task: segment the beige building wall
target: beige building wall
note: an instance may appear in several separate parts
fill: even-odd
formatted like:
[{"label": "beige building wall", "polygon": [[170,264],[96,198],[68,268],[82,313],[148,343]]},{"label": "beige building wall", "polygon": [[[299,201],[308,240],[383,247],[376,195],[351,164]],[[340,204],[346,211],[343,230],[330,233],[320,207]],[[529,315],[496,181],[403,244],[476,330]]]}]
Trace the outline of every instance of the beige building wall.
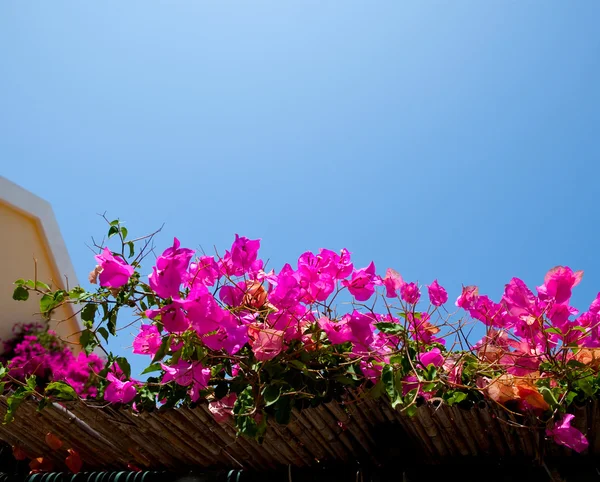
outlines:
[{"label": "beige building wall", "polygon": [[[39,296],[31,291],[29,301],[14,301],[12,295],[16,278],[34,279],[37,265],[37,279],[48,284],[53,288],[67,288],[67,278],[70,288],[78,284],[50,205],[41,199],[0,176],[0,339],[4,340],[10,338],[15,323],[25,323],[43,320],[39,313]],[[64,306],[54,312],[50,325],[62,338],[74,344],[77,352],[80,327],[78,318],[71,307]]]}]

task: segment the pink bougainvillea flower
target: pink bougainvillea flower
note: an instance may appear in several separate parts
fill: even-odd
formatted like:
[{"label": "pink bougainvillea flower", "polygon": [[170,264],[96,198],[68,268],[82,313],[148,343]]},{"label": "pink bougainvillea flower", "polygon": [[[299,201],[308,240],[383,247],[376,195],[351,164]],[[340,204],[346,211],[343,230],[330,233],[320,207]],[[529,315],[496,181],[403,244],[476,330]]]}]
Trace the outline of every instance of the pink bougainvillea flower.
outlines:
[{"label": "pink bougainvillea flower", "polygon": [[154,356],[160,347],[162,339],[157,327],[153,325],[142,325],[138,334],[133,342],[133,353],[150,355]]},{"label": "pink bougainvillea flower", "polygon": [[319,326],[326,334],[332,344],[341,344],[353,340],[353,334],[348,322],[349,317],[343,317],[340,321],[336,322],[331,321],[328,317],[321,317],[318,321]]},{"label": "pink bougainvillea flower", "polygon": [[182,360],[179,360],[176,364],[169,366],[161,363],[161,366],[165,372],[162,379],[162,383],[167,383],[173,381],[182,386],[188,386],[192,384],[196,384],[202,389],[206,387],[210,378],[210,369],[205,367],[199,362],[195,361],[191,362]]},{"label": "pink bougainvillea flower", "polygon": [[188,319],[191,321],[191,325],[199,335],[204,335],[219,329],[223,323],[229,321],[225,319],[231,316],[228,310],[223,309],[209,292],[195,300],[187,300],[186,306]]},{"label": "pink bougainvillea flower", "polygon": [[[231,307],[239,307],[242,305],[244,298],[244,284],[245,283],[241,282],[236,285],[226,285],[222,286],[219,290],[219,299],[225,304]],[[207,292],[206,295],[213,296]]]},{"label": "pink bougainvillea flower", "polygon": [[336,260],[340,257],[335,253],[328,250],[321,250],[318,256],[308,251],[301,255],[298,260],[298,271],[294,273],[294,277],[298,280],[302,288],[302,297],[305,302],[310,303],[317,301],[325,301],[335,288],[335,276],[338,270]]},{"label": "pink bougainvillea flower", "polygon": [[198,261],[190,263],[189,270],[186,281],[189,286],[193,287],[198,283],[204,286],[213,286],[220,276],[218,265],[213,256],[201,256]]},{"label": "pink bougainvillea flower", "polygon": [[348,288],[349,292],[355,297],[357,301],[366,301],[374,294],[376,285],[381,285],[382,283],[381,279],[376,275],[374,262],[371,262],[369,266],[355,271],[352,274],[351,280],[343,280],[342,285]]},{"label": "pink bougainvillea flower", "polygon": [[162,255],[158,257],[155,268],[153,266],[153,273],[149,275],[149,284],[153,291],[159,296],[164,299],[171,298],[179,298],[179,290],[182,283],[188,276],[187,271],[188,265],[194,253],[192,249],[180,248],[180,243],[178,239],[174,238],[173,246],[165,250]]},{"label": "pink bougainvillea flower", "polygon": [[370,361],[368,361],[361,359],[360,363],[360,367],[361,371],[366,378],[371,381],[376,383],[379,379],[381,375],[383,367]]},{"label": "pink bougainvillea flower", "polygon": [[203,343],[211,349],[216,351],[223,350],[231,355],[237,353],[248,341],[248,326],[242,323],[238,325],[238,322],[232,315],[228,313],[227,317],[223,319],[222,325],[217,331],[210,334],[201,336]]},{"label": "pink bougainvillea flower", "polygon": [[165,372],[162,379],[162,383],[168,383],[172,381],[182,386],[190,386],[188,392],[193,402],[200,398],[200,391],[206,388],[211,376],[210,368],[206,368],[198,361],[188,362],[190,361],[179,360],[176,364],[169,366],[161,363],[161,366]]},{"label": "pink bougainvillea flower", "polygon": [[262,328],[256,325],[251,325],[248,330],[249,342],[252,349],[257,360],[264,361],[271,359],[278,355],[283,350],[284,332],[279,330],[268,329]]},{"label": "pink bougainvillea flower", "polygon": [[290,265],[286,264],[277,276],[276,285],[271,290],[269,294],[269,301],[276,307],[282,309],[289,308],[297,304],[300,299],[302,292],[301,287]]},{"label": "pink bougainvillea flower", "polygon": [[160,320],[167,331],[171,333],[182,333],[188,329],[190,325],[190,321],[186,316],[184,309],[186,306],[186,302],[179,300],[173,300],[173,302],[159,309],[153,310],[146,310],[145,314],[149,319],[154,319],[160,314]]},{"label": "pink bougainvillea flower", "polygon": [[444,363],[444,357],[441,353],[440,348],[434,348],[427,352],[419,354],[419,359],[423,366],[426,367],[432,365],[436,367],[441,367]]},{"label": "pink bougainvillea flower", "polygon": [[600,314],[600,293],[598,293],[596,297],[591,304],[589,308],[589,312],[596,314]]},{"label": "pink bougainvillea flower", "polygon": [[386,289],[386,297],[391,298],[396,298],[398,295],[398,290],[405,284],[401,275],[397,272],[391,268],[387,268],[386,275],[382,282]]},{"label": "pink bougainvillea flower", "polygon": [[427,400],[432,398],[432,392],[424,392],[421,388],[422,384],[417,377],[413,375],[410,375],[403,378],[402,382],[402,386],[403,396],[408,395],[410,391],[414,390],[418,390],[418,395],[422,397]]},{"label": "pink bougainvillea flower", "polygon": [[440,306],[446,303],[448,299],[448,295],[446,290],[440,285],[439,285],[437,279],[432,282],[432,284],[428,286],[428,292],[431,304],[435,306]]},{"label": "pink bougainvillea flower", "polygon": [[353,265],[350,256],[351,253],[346,249],[342,249],[339,255],[333,251],[321,248],[317,255],[310,253],[306,253],[299,258],[298,263],[299,272],[302,268],[302,264],[306,264],[305,256],[308,255],[310,259],[309,265],[311,269],[317,271],[319,276],[323,276],[335,280],[341,280],[346,278],[353,272]]},{"label": "pink bougainvillea flower", "polygon": [[270,328],[283,331],[285,341],[290,341],[294,339],[301,339],[303,333],[303,329],[307,322],[307,311],[304,305],[299,304],[284,310],[277,311],[270,313],[267,317],[267,323]]},{"label": "pink bougainvillea flower", "polygon": [[484,295],[482,296],[478,296],[470,302],[470,306],[467,310],[472,317],[486,324],[486,325],[505,329],[511,320],[506,315],[506,310],[503,305],[493,302],[488,296]]},{"label": "pink bougainvillea flower", "polygon": [[444,371],[448,374],[448,382],[452,384],[461,384],[463,367],[464,364],[460,355],[451,354],[445,358],[443,367]]},{"label": "pink bougainvillea flower", "polygon": [[402,300],[409,304],[417,304],[420,298],[421,293],[417,284],[413,282],[409,283],[405,283],[401,286],[400,291]]},{"label": "pink bougainvillea flower", "polygon": [[566,414],[562,419],[554,423],[554,426],[546,431],[547,436],[552,437],[556,443],[563,445],[579,453],[587,449],[588,445],[588,441],[584,435],[580,431],[573,427],[571,427],[571,423],[575,416],[571,414]]},{"label": "pink bougainvillea flower", "polygon": [[346,278],[352,273],[353,269],[353,264],[351,261],[351,254],[346,248],[342,248],[340,256],[338,261],[337,259],[337,269],[334,278],[341,280]]},{"label": "pink bougainvillea flower", "polygon": [[234,243],[232,244],[231,257],[233,265],[244,272],[250,271],[253,267],[253,265],[257,259],[258,251],[260,248],[260,239],[255,240],[251,240],[245,237],[241,237],[236,233]]},{"label": "pink bougainvillea flower", "polygon": [[430,316],[426,313],[415,313],[407,312],[407,320],[409,324],[409,330],[415,341],[426,344],[437,343],[445,345],[445,339],[434,336],[440,332],[440,328],[430,323]]},{"label": "pink bougainvillea flower", "polygon": [[233,416],[233,407],[237,399],[237,395],[235,393],[231,393],[219,400],[213,401],[208,404],[208,408],[211,413],[215,419],[218,423],[222,423],[226,421]]},{"label": "pink bougainvillea flower", "polygon": [[260,239],[255,240],[251,240],[245,237],[241,237],[237,234],[230,251],[226,251],[224,256],[218,263],[220,270],[224,275],[233,276],[241,276],[248,273],[254,273],[256,276],[262,270],[263,264],[261,260],[257,259],[258,251],[260,247]]},{"label": "pink bougainvillea flower", "polygon": [[472,305],[479,295],[478,288],[477,286],[464,286],[461,295],[457,299],[455,303],[457,307],[460,307],[468,311]]},{"label": "pink bougainvillea flower", "polygon": [[354,310],[347,322],[353,334],[353,340],[357,343],[366,347],[372,343],[374,339],[373,333],[374,329],[373,323],[376,321],[372,316],[358,312],[357,310]]},{"label": "pink bougainvillea flower", "polygon": [[116,289],[121,287],[128,283],[129,279],[133,274],[134,270],[133,266],[128,265],[122,258],[113,255],[109,249],[105,248],[102,254],[95,256],[100,268],[99,281],[101,286]]},{"label": "pink bougainvillea flower", "polygon": [[135,383],[131,381],[124,382],[115,377],[112,373],[108,373],[107,380],[110,382],[107,386],[104,393],[104,399],[109,402],[114,403],[128,403],[134,399],[136,395]]},{"label": "pink bougainvillea flower", "polygon": [[540,299],[545,301],[550,300],[554,300],[554,302],[559,304],[568,303],[571,297],[573,287],[579,284],[583,276],[583,271],[579,271],[575,272],[569,267],[558,266],[548,271],[545,277],[544,284],[537,288]]}]

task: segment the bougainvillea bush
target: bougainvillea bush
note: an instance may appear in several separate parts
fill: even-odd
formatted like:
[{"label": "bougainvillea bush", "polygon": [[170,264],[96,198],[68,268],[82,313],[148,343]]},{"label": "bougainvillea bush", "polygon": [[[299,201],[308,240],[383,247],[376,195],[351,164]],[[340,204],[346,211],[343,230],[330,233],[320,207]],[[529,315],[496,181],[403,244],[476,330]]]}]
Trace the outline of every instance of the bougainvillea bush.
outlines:
[{"label": "bougainvillea bush", "polygon": [[79,396],[85,398],[89,397],[94,398],[98,395],[97,387],[98,383],[96,376],[104,367],[105,363],[98,355],[81,352],[76,356],[68,345],[60,339],[54,331],[48,329],[46,325],[35,323],[28,324],[18,324],[13,327],[14,336],[3,342],[4,348],[0,361],[4,364],[5,374],[14,379],[16,383],[24,383],[29,376],[35,376],[37,384],[47,387],[54,382],[66,382],[75,392]]},{"label": "bougainvillea bush", "polygon": [[[70,290],[52,290],[36,281],[18,280],[14,299],[27,299],[32,291],[41,294],[40,309],[49,318],[57,305],[74,304],[84,323],[80,342],[88,357],[132,320],[124,312],[133,312],[139,331],[133,343],[133,353],[148,356],[147,382],[132,380],[128,360],[108,353],[101,370],[95,361],[89,364],[95,386],[81,385],[84,376],[57,378],[81,397],[96,397],[110,403],[130,406],[136,412],[206,402],[218,422],[232,417],[239,433],[261,440],[270,418],[283,425],[289,421],[292,408],[303,409],[335,399],[342,400],[350,389],[370,398],[387,397],[394,408],[413,415],[420,403],[470,404],[486,400],[519,415],[520,420],[575,451],[585,451],[588,441],[571,423],[570,405],[594,397],[599,390],[600,344],[600,295],[583,314],[570,305],[571,291],[581,281],[582,273],[563,266],[551,269],[534,292],[519,278],[510,280],[501,299],[495,302],[472,286],[464,287],[456,303],[449,303],[446,290],[435,280],[425,286],[405,280],[394,269],[379,273],[372,262],[366,267],[355,266],[348,250],[307,252],[277,271],[267,268],[259,255],[260,242],[236,235],[231,248],[213,256],[182,247],[177,239],[148,266],[152,236],[129,240],[126,228],[118,221],[109,222],[108,246],[100,246],[90,281],[99,285],[92,293],[78,287]],[[50,391],[35,390],[36,397],[65,399],[73,393],[55,382]],[[473,345],[464,334],[466,325],[475,322],[485,326],[485,336]],[[30,377],[12,393],[21,399],[32,395]]]}]

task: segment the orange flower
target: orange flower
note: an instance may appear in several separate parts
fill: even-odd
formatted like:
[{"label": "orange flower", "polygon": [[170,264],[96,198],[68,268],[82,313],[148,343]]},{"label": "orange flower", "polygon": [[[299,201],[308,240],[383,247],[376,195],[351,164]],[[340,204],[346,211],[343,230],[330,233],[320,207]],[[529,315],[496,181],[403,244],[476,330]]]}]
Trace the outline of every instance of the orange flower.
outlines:
[{"label": "orange flower", "polygon": [[58,450],[62,447],[63,443],[62,440],[55,435],[50,432],[48,432],[45,437],[45,440],[48,446],[53,450]]},{"label": "orange flower", "polygon": [[533,374],[527,377],[516,377],[510,374],[506,374],[498,377],[490,382],[487,388],[487,394],[493,400],[501,404],[505,404],[510,401],[517,401],[522,409],[528,409],[537,412],[544,412],[550,408],[548,404],[544,399],[533,382],[539,375]]},{"label": "orange flower", "polygon": [[75,473],[75,474],[81,471],[83,464],[80,456],[77,451],[72,449],[68,449],[69,455],[65,458],[65,463],[71,472]]},{"label": "orange flower", "polygon": [[26,452],[20,447],[15,445],[12,448],[13,455],[16,460],[21,461],[22,461],[28,458],[28,456]]},{"label": "orange flower", "polygon": [[487,393],[490,398],[498,403],[503,404],[509,401],[518,399],[518,395],[515,386],[514,376],[507,374],[498,377],[491,381],[487,388]]},{"label": "orange flower", "polygon": [[581,363],[588,365],[593,368],[596,369],[600,368],[600,349],[596,349],[582,348],[575,354],[573,358]]},{"label": "orange flower", "polygon": [[244,295],[243,301],[243,305],[247,306],[252,308],[259,309],[265,305],[267,298],[267,292],[259,281],[247,281],[246,291]]},{"label": "orange flower", "polygon": [[39,457],[32,460],[29,465],[32,473],[44,472],[48,472],[53,469],[53,465],[52,461],[43,457]]}]

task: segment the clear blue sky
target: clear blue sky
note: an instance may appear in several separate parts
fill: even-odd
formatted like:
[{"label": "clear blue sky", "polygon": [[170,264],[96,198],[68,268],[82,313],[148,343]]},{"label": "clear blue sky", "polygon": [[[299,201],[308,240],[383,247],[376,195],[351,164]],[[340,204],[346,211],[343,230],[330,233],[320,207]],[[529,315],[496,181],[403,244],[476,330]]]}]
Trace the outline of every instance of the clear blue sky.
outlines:
[{"label": "clear blue sky", "polygon": [[[519,276],[535,287],[549,268],[562,263],[587,272],[575,294],[576,305],[584,309],[600,288],[600,264],[598,260],[600,151],[600,1],[493,1],[215,1],[184,1],[22,2],[9,0],[0,4],[0,173],[51,202],[81,282],[95,264],[85,243],[106,229],[96,214],[106,211],[127,221],[131,233],[143,234],[166,222],[161,246],[175,234],[189,247],[228,247],[236,233],[263,239],[263,255],[276,267],[308,250],[349,248],[359,266],[374,260],[380,272],[393,266],[407,279],[428,283],[436,276],[455,300],[462,284],[477,284],[496,299],[511,276]],[[132,339],[122,335],[113,347],[126,347]]]}]

